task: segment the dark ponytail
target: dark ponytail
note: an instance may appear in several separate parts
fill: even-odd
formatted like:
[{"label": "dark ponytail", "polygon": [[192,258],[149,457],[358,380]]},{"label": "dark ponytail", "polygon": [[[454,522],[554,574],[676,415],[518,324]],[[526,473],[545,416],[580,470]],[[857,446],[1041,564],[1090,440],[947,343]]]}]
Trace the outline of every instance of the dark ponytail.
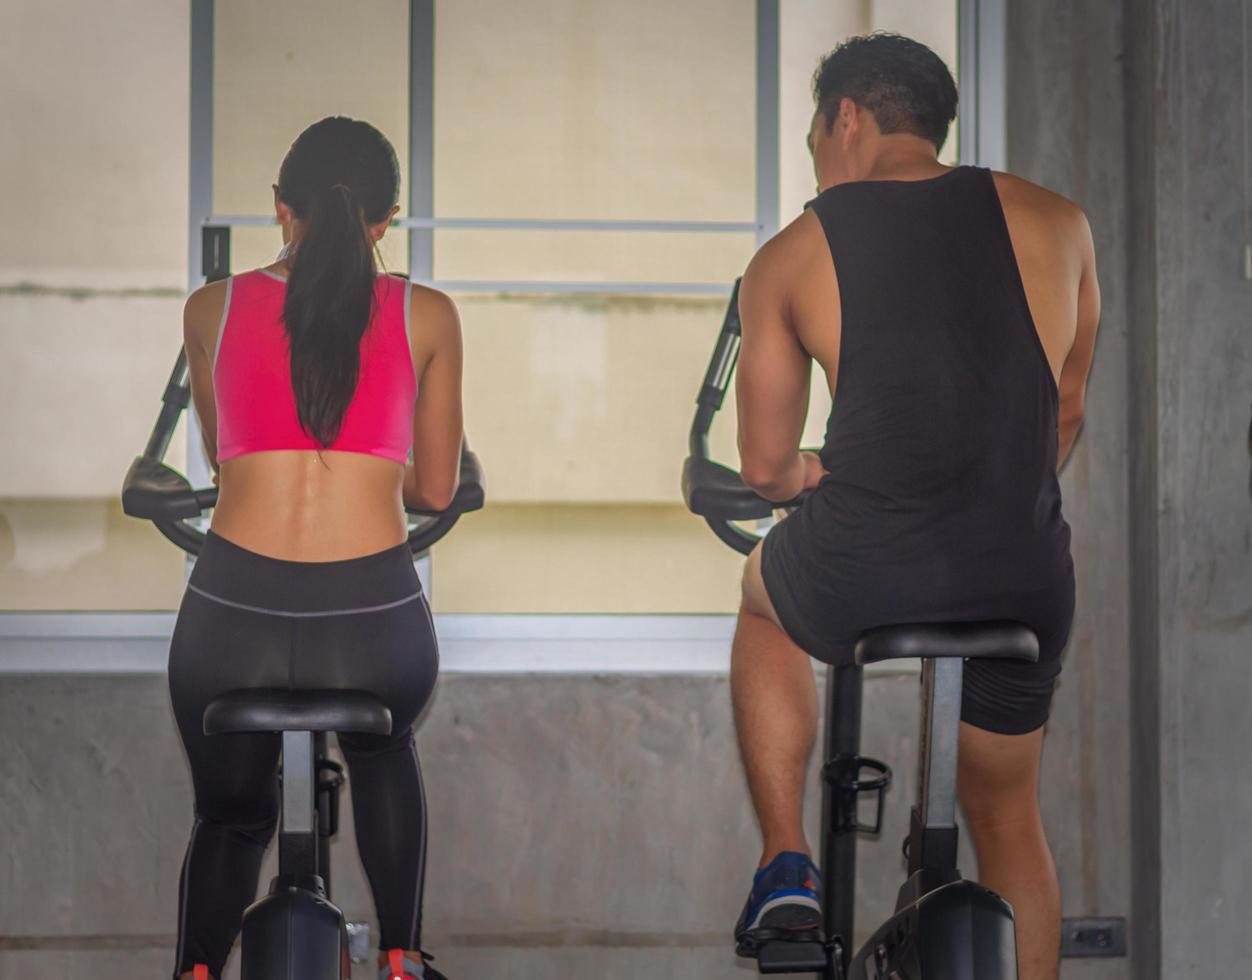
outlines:
[{"label": "dark ponytail", "polygon": [[291,377],[299,421],[304,431],[325,447],[335,442],[358,382],[361,341],[371,321],[375,296],[375,257],[367,227],[386,219],[397,200],[400,171],[393,147],[380,132],[365,122],[331,116],[306,129],[292,145],[279,171],[278,196],[306,226],[292,259],[282,319],[290,344]]}]

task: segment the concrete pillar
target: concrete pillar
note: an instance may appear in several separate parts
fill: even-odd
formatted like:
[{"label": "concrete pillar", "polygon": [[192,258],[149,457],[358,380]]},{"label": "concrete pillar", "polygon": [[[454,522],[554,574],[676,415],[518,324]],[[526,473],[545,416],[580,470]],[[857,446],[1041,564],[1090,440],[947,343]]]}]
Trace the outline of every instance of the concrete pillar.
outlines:
[{"label": "concrete pillar", "polygon": [[1252,952],[1244,911],[1252,897],[1246,828],[1252,809],[1252,714],[1246,709],[1252,678],[1252,523],[1246,442],[1252,379],[1252,282],[1245,277],[1248,109],[1245,72],[1249,41],[1246,5],[1159,0],[1126,4],[1128,194],[1131,217],[1128,250],[1132,273],[1132,598],[1135,659],[1132,718],[1136,756],[1134,787],[1137,953],[1147,976],[1189,977],[1241,975]]}]

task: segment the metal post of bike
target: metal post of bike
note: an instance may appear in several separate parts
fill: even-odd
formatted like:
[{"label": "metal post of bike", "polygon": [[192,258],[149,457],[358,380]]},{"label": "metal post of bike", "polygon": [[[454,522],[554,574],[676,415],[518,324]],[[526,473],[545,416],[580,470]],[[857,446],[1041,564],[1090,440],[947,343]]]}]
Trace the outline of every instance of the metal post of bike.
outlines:
[{"label": "metal post of bike", "polygon": [[826,690],[825,748],[822,787],[822,820],[820,865],[823,870],[822,897],[825,936],[830,940],[840,939],[840,964],[832,963],[822,980],[834,980],[846,971],[853,942],[856,870],[856,848],[858,831],[856,782],[859,774],[859,762],[863,673],[861,666],[828,667]]}]

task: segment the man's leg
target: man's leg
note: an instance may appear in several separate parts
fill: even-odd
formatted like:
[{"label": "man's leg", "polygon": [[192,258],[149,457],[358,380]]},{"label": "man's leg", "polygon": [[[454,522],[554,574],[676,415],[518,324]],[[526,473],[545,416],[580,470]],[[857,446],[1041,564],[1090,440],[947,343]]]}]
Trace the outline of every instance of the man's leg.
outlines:
[{"label": "man's leg", "polygon": [[1008,900],[1015,912],[1020,980],[1054,980],[1058,977],[1061,917],[1059,887],[1053,860],[1044,834],[1038,802],[1038,790],[1043,729],[1024,735],[998,735],[961,723],[959,758],[959,794],[969,832],[977,854],[980,882]]},{"label": "man's leg", "polygon": [[781,851],[809,852],[802,825],[803,799],[807,764],[816,737],[818,708],[816,687],[810,658],[782,631],[764,586],[760,568],[761,549],[759,545],[747,561],[743,583],[743,599],[732,650],[731,687],[736,727],[753,803],[761,826],[763,841],[762,868]]}]

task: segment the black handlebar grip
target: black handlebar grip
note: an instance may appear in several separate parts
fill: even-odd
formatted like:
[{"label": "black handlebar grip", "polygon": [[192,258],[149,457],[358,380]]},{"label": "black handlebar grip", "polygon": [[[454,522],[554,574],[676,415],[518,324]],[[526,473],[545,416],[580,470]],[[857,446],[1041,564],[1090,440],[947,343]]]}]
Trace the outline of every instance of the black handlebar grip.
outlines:
[{"label": "black handlebar grip", "polygon": [[202,230],[202,273],[208,283],[227,278],[230,274],[230,228],[225,226],[204,226]]}]

